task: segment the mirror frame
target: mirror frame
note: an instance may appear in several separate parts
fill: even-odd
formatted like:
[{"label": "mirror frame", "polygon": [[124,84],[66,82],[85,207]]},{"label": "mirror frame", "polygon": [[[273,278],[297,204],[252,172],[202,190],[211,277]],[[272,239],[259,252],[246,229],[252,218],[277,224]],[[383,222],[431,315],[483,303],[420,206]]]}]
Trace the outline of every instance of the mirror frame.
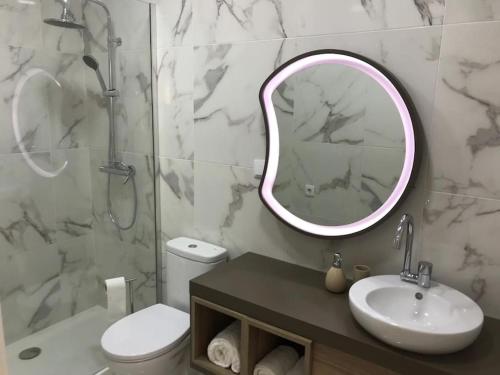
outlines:
[{"label": "mirror frame", "polygon": [[[295,229],[306,234],[321,237],[343,237],[356,235],[371,229],[388,218],[406,197],[413,186],[420,166],[422,152],[421,147],[421,124],[418,114],[409,94],[396,77],[381,65],[365,57],[348,51],[331,49],[324,49],[311,51],[297,56],[277,68],[265,81],[261,87],[259,95],[260,103],[263,112],[266,132],[266,156],[264,169],[259,189],[260,198],[266,207],[280,220]],[[273,188],[279,165],[280,140],[278,122],[272,99],[272,94],[287,78],[300,71],[313,66],[327,63],[348,66],[368,75],[378,83],[392,99],[401,117],[405,136],[405,158],[400,178],[389,198],[378,209],[368,216],[353,223],[337,226],[326,226],[309,222],[295,215],[280,204],[273,194]]]}]

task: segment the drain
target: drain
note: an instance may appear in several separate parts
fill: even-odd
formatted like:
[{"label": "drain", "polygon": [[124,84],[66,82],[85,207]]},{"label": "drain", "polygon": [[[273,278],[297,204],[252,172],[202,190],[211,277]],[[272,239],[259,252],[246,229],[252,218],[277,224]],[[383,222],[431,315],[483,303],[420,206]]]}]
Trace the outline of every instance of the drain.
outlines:
[{"label": "drain", "polygon": [[199,247],[195,244],[191,244],[187,246],[190,248],[195,248]]},{"label": "drain", "polygon": [[415,298],[418,300],[422,300],[423,298],[423,294],[418,292],[415,294]]},{"label": "drain", "polygon": [[18,356],[20,360],[29,360],[33,359],[37,357],[41,354],[41,348],[37,347],[30,347],[32,348],[28,348],[20,352]]}]

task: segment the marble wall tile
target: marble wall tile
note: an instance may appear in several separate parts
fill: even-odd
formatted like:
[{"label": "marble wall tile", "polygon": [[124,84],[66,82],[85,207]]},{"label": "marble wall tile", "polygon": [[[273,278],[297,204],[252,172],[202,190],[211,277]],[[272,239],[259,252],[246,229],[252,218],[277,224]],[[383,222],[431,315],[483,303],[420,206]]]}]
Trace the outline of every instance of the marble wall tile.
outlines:
[{"label": "marble wall tile", "polygon": [[243,44],[202,46],[195,49],[195,81],[194,92],[195,114],[195,159],[249,167],[254,159],[263,157],[265,150],[264,128],[260,106],[258,100],[258,91],[262,82],[279,65],[292,56],[315,49],[336,47],[358,52],[383,64],[397,76],[410,93],[416,104],[425,127],[430,127],[441,35],[441,30],[438,26],[430,28],[355,34],[310,38],[290,39],[285,42],[274,41]]},{"label": "marble wall tile", "polygon": [[[282,1],[265,0],[261,1],[239,0],[235,1],[197,0],[193,0],[193,17],[195,25],[194,39],[195,45],[201,45],[213,43],[219,43],[239,41],[260,40],[283,38],[287,36],[286,24],[283,18]],[[295,4],[295,0],[290,2]]]},{"label": "marble wall tile", "polygon": [[[6,46],[32,48],[40,48],[42,45],[41,30],[41,5],[40,1],[25,2],[21,2],[14,0],[0,0],[0,42],[2,46]],[[18,26],[23,25],[23,27]]]},{"label": "marble wall tile", "polygon": [[160,194],[161,198],[160,203],[161,207],[162,229],[162,244],[171,239],[182,236],[189,237],[193,235],[194,213],[194,177],[193,162],[189,160],[183,160],[159,158],[161,171],[160,176]]},{"label": "marble wall tile", "polygon": [[50,114],[51,144],[51,149],[56,148],[61,149],[86,147],[89,143],[88,136],[88,126],[86,108],[87,95],[85,88],[85,71],[86,67],[82,61],[80,55],[72,54],[53,54],[49,54],[44,63],[47,68],[61,84],[61,89],[51,83],[46,89],[46,95],[48,99],[48,109]]},{"label": "marble wall tile", "polygon": [[[125,243],[118,240],[108,235],[97,233],[95,237],[96,264],[100,288],[104,289],[104,280],[116,277],[137,278],[134,282],[134,300],[136,311],[156,303],[156,277],[155,252],[154,248],[148,248],[139,244]],[[105,307],[105,295],[102,293],[100,303]]]},{"label": "marble wall tile", "polygon": [[240,166],[251,167],[254,158],[263,158],[265,153],[265,136],[263,119],[258,97],[260,86],[270,73],[283,62],[284,42],[279,40],[260,43],[204,46],[195,48],[194,57],[195,63],[194,94],[195,126],[195,160],[208,161]]},{"label": "marble wall tile", "polygon": [[500,0],[446,0],[446,8],[445,23],[449,24],[452,23],[470,22],[500,20]]},{"label": "marble wall tile", "polygon": [[[128,164],[133,165],[136,169],[136,182],[138,198],[138,211],[135,225],[129,231],[121,231],[117,229],[108,216],[107,201],[107,175],[99,171],[98,167],[107,162],[107,152],[99,150],[92,150],[90,166],[92,183],[93,211],[95,226],[95,234],[107,237],[119,243],[134,245],[146,249],[154,249],[155,243],[155,226],[154,177],[152,157],[148,155],[125,153],[119,153],[118,158]],[[111,200],[113,211],[123,225],[131,222],[134,205],[134,194],[133,185],[131,179],[127,184],[123,185],[123,176],[112,176],[111,183]]]},{"label": "marble wall tile", "polygon": [[[37,20],[37,24],[41,25],[41,29],[44,49],[61,52],[79,54],[83,53],[84,46],[83,39],[83,33],[81,30],[58,27],[41,22],[48,18],[59,18],[62,12],[63,4],[60,0],[40,0],[37,2],[41,3],[41,19]],[[69,2],[69,9],[75,18],[77,23],[83,24],[82,16],[83,16],[82,0],[73,0]]]},{"label": "marble wall tile", "polygon": [[191,0],[169,1],[171,0],[158,0],[156,8],[156,32],[157,48],[165,48],[171,46],[192,45],[193,41],[193,8]]},{"label": "marble wall tile", "polygon": [[328,255],[335,242],[330,240],[307,237],[289,228],[277,220],[261,203],[258,196],[258,188],[259,180],[255,179],[252,169],[201,162],[194,162],[194,179],[195,183],[194,192],[195,205],[194,210],[194,228],[196,237],[219,245],[228,248],[231,257],[236,257],[248,251],[254,252],[317,269],[324,268],[329,259]]},{"label": "marble wall tile", "polygon": [[52,74],[61,83],[61,88],[45,77],[40,76],[32,78],[26,85],[20,96],[19,107],[19,125],[23,142],[27,151],[47,151],[54,148],[70,148],[86,146],[88,142],[85,108],[85,82],[83,76],[83,65],[79,56],[68,54],[57,54],[41,52],[29,49],[13,47],[4,48],[0,46],[0,94],[3,99],[0,103],[0,117],[3,123],[7,125],[0,140],[0,153],[19,152],[12,128],[12,103],[14,91],[19,81],[27,70],[33,68],[41,68]]},{"label": "marble wall tile", "polygon": [[344,261],[345,269],[348,275],[352,275],[352,266],[355,264],[364,264],[369,266],[373,275],[382,274],[399,274],[403,265],[404,249],[400,250],[393,248],[393,239],[396,228],[403,214],[407,213],[412,215],[414,219],[414,229],[415,227],[413,250],[413,259],[422,259],[422,247],[423,209],[429,196],[428,185],[428,167],[425,158],[418,176],[414,185],[409,192],[408,196],[387,219],[371,230],[351,238],[341,239],[337,245],[336,250],[340,250],[344,257]]},{"label": "marble wall tile", "polygon": [[297,19],[291,29],[288,36],[301,36],[375,30],[434,25],[442,24],[445,10],[445,0],[425,0],[421,1],[401,0],[381,0],[333,2],[326,0],[313,0],[313,4],[301,1],[286,2],[283,6],[283,19]]},{"label": "marble wall tile", "polygon": [[[290,203],[290,211],[296,213],[299,217],[303,215],[313,222],[325,225],[338,225],[356,221],[360,214],[365,211],[363,203],[359,198],[361,187],[362,148],[348,145],[332,145],[327,143],[301,142],[293,148],[291,196]],[[313,185],[315,192],[313,197],[308,197],[305,193],[305,188],[307,184]]]},{"label": "marble wall tile", "polygon": [[[12,102],[16,85],[25,70],[36,65],[40,58],[38,53],[31,49],[0,46],[0,95],[2,99],[0,102],[0,117],[2,124],[5,124],[0,141],[0,152],[4,153],[19,152],[12,127]],[[49,115],[49,107],[47,99],[42,95],[44,92],[44,86],[48,81],[42,78],[42,80],[32,80],[29,85],[30,90],[26,89],[20,99],[20,107],[19,128],[25,147],[29,151],[48,151],[50,140]]]},{"label": "marble wall tile", "polygon": [[62,241],[71,238],[91,234],[93,226],[92,199],[90,165],[90,158],[88,149],[76,149],[74,150],[59,150],[54,152],[53,157],[53,164],[60,166],[67,161],[67,167],[60,175],[53,179],[52,184],[52,199],[54,203],[56,227],[56,241]]},{"label": "marble wall tile", "polygon": [[462,291],[478,302],[486,314],[500,319],[500,302],[498,298],[498,286],[500,282],[500,256],[495,238],[499,235],[499,223],[500,201],[437,193],[433,193],[425,209],[424,217],[423,258],[430,261],[434,264],[433,271],[436,279]]},{"label": "marble wall tile", "polygon": [[[139,53],[134,51],[119,50],[117,56],[117,71],[116,88],[120,91],[120,95],[116,100],[116,148],[121,151],[148,153],[152,150],[153,129],[152,124],[151,79],[152,75],[150,57],[150,52]],[[103,95],[95,73],[92,69],[86,68],[85,73],[87,88],[87,101],[89,144],[94,148],[107,149],[108,145],[109,119],[107,108],[107,101]],[[98,52],[92,55],[98,60],[104,80],[108,82],[109,71],[107,67],[108,53]]]},{"label": "marble wall tile", "polygon": [[375,32],[325,36],[310,38],[298,38],[291,41],[296,45],[289,49],[298,54],[317,49],[334,48],[358,53],[381,64],[395,75],[409,93],[417,108],[418,113],[421,118],[426,135],[432,125],[432,117],[434,101],[434,95],[441,43],[442,27],[432,27]]},{"label": "marble wall tile", "polygon": [[439,75],[437,84],[433,128],[429,144],[432,164],[432,189],[440,192],[457,193],[492,198],[500,198],[500,175],[492,172],[491,167],[500,164],[500,154],[498,153],[500,88],[496,84],[496,78],[499,73],[500,52],[496,45],[496,40],[500,32],[500,22],[463,24],[444,26]]},{"label": "marble wall tile", "polygon": [[[122,43],[121,50],[150,51],[150,26],[149,5],[145,2],[134,0],[129,0],[125,7],[122,0],[105,0],[104,2],[109,8],[115,29],[116,36],[122,38]],[[83,0],[83,19],[88,29],[89,33],[87,39],[90,49],[94,52],[107,50],[107,25],[106,14],[103,9],[94,3]]]},{"label": "marble wall tile", "polygon": [[159,155],[173,158],[192,159],[194,155],[193,77],[193,49],[189,47],[175,47],[158,51],[158,57],[156,77],[158,88],[158,102]]},{"label": "marble wall tile", "polygon": [[[6,282],[2,281],[2,291],[1,295],[4,318],[8,324],[4,325],[6,329],[7,341],[12,342],[80,312],[96,304],[100,291],[97,284],[97,275],[94,262],[93,245],[93,236],[84,236],[76,239],[72,239],[48,246],[41,245],[35,250],[18,252],[1,261],[2,275]],[[6,256],[3,251],[0,256]],[[22,278],[16,277],[21,274]]]},{"label": "marble wall tile", "polygon": [[445,7],[445,0],[424,0],[420,1],[402,0],[383,0],[334,2],[326,0],[316,0],[304,2],[299,0],[285,1],[277,1],[269,0],[259,1],[239,0],[235,1],[193,0],[195,31],[194,42],[198,45],[243,41],[277,39],[281,38],[350,32],[433,25],[442,24]]},{"label": "marble wall tile", "polygon": [[[115,111],[115,136],[116,148],[118,151],[142,153],[147,153],[152,152],[153,137],[152,116],[152,107],[151,103],[134,96],[122,96],[116,100]],[[99,93],[89,91],[87,105],[87,121],[89,125],[89,142],[91,148],[104,150],[108,150],[109,116],[107,112],[107,100]]]},{"label": "marble wall tile", "polygon": [[[150,51],[144,51],[124,50],[119,47],[117,51],[116,60],[116,87],[120,92],[120,96],[125,97],[134,97],[142,101],[147,102],[151,102],[151,79],[152,75],[151,68],[151,55]],[[92,69],[85,67],[85,78],[87,90],[90,91],[92,96],[96,96],[102,94],[102,89],[95,73]],[[106,52],[98,51],[92,51],[91,55],[97,60],[102,75],[107,85],[109,80],[108,55]]]},{"label": "marble wall tile", "polygon": [[[31,169],[20,154],[7,154],[0,157],[0,172],[2,176],[9,176],[9,178],[2,178],[0,182],[1,195],[0,199],[2,210],[0,210],[0,244],[2,249],[10,249],[17,251],[24,251],[35,250],[44,244],[49,246],[54,242],[55,226],[55,218],[54,205],[51,196],[53,186],[51,180],[40,176]],[[34,162],[42,168],[51,169],[50,155],[46,153],[38,153],[29,155]]]}]

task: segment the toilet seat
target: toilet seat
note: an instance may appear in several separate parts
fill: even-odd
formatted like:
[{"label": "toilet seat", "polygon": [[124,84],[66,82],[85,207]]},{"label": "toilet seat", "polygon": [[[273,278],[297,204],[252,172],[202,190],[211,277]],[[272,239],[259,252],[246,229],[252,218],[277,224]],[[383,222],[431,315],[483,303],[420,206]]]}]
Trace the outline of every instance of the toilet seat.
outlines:
[{"label": "toilet seat", "polygon": [[140,362],[160,356],[174,349],[189,334],[190,320],[189,314],[171,307],[161,304],[157,304],[130,315],[118,321],[109,327],[103,335],[101,339],[101,346],[105,353],[110,359],[121,362]]}]

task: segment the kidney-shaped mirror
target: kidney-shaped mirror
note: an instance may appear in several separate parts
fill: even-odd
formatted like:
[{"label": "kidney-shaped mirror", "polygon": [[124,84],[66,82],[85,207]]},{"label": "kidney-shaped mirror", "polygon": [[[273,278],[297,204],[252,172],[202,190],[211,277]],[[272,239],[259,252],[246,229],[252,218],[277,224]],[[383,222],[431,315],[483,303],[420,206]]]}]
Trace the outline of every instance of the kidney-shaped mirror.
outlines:
[{"label": "kidney-shaped mirror", "polygon": [[409,95],[396,78],[380,65],[356,54],[337,50],[320,50],[298,56],[277,69],[264,83],[259,94],[265,120],[267,137],[266,165],[259,189],[262,201],[277,217],[293,227],[308,234],[331,237],[352,235],[369,229],[387,217],[405,197],[417,172],[420,156],[418,137],[419,120]]}]

